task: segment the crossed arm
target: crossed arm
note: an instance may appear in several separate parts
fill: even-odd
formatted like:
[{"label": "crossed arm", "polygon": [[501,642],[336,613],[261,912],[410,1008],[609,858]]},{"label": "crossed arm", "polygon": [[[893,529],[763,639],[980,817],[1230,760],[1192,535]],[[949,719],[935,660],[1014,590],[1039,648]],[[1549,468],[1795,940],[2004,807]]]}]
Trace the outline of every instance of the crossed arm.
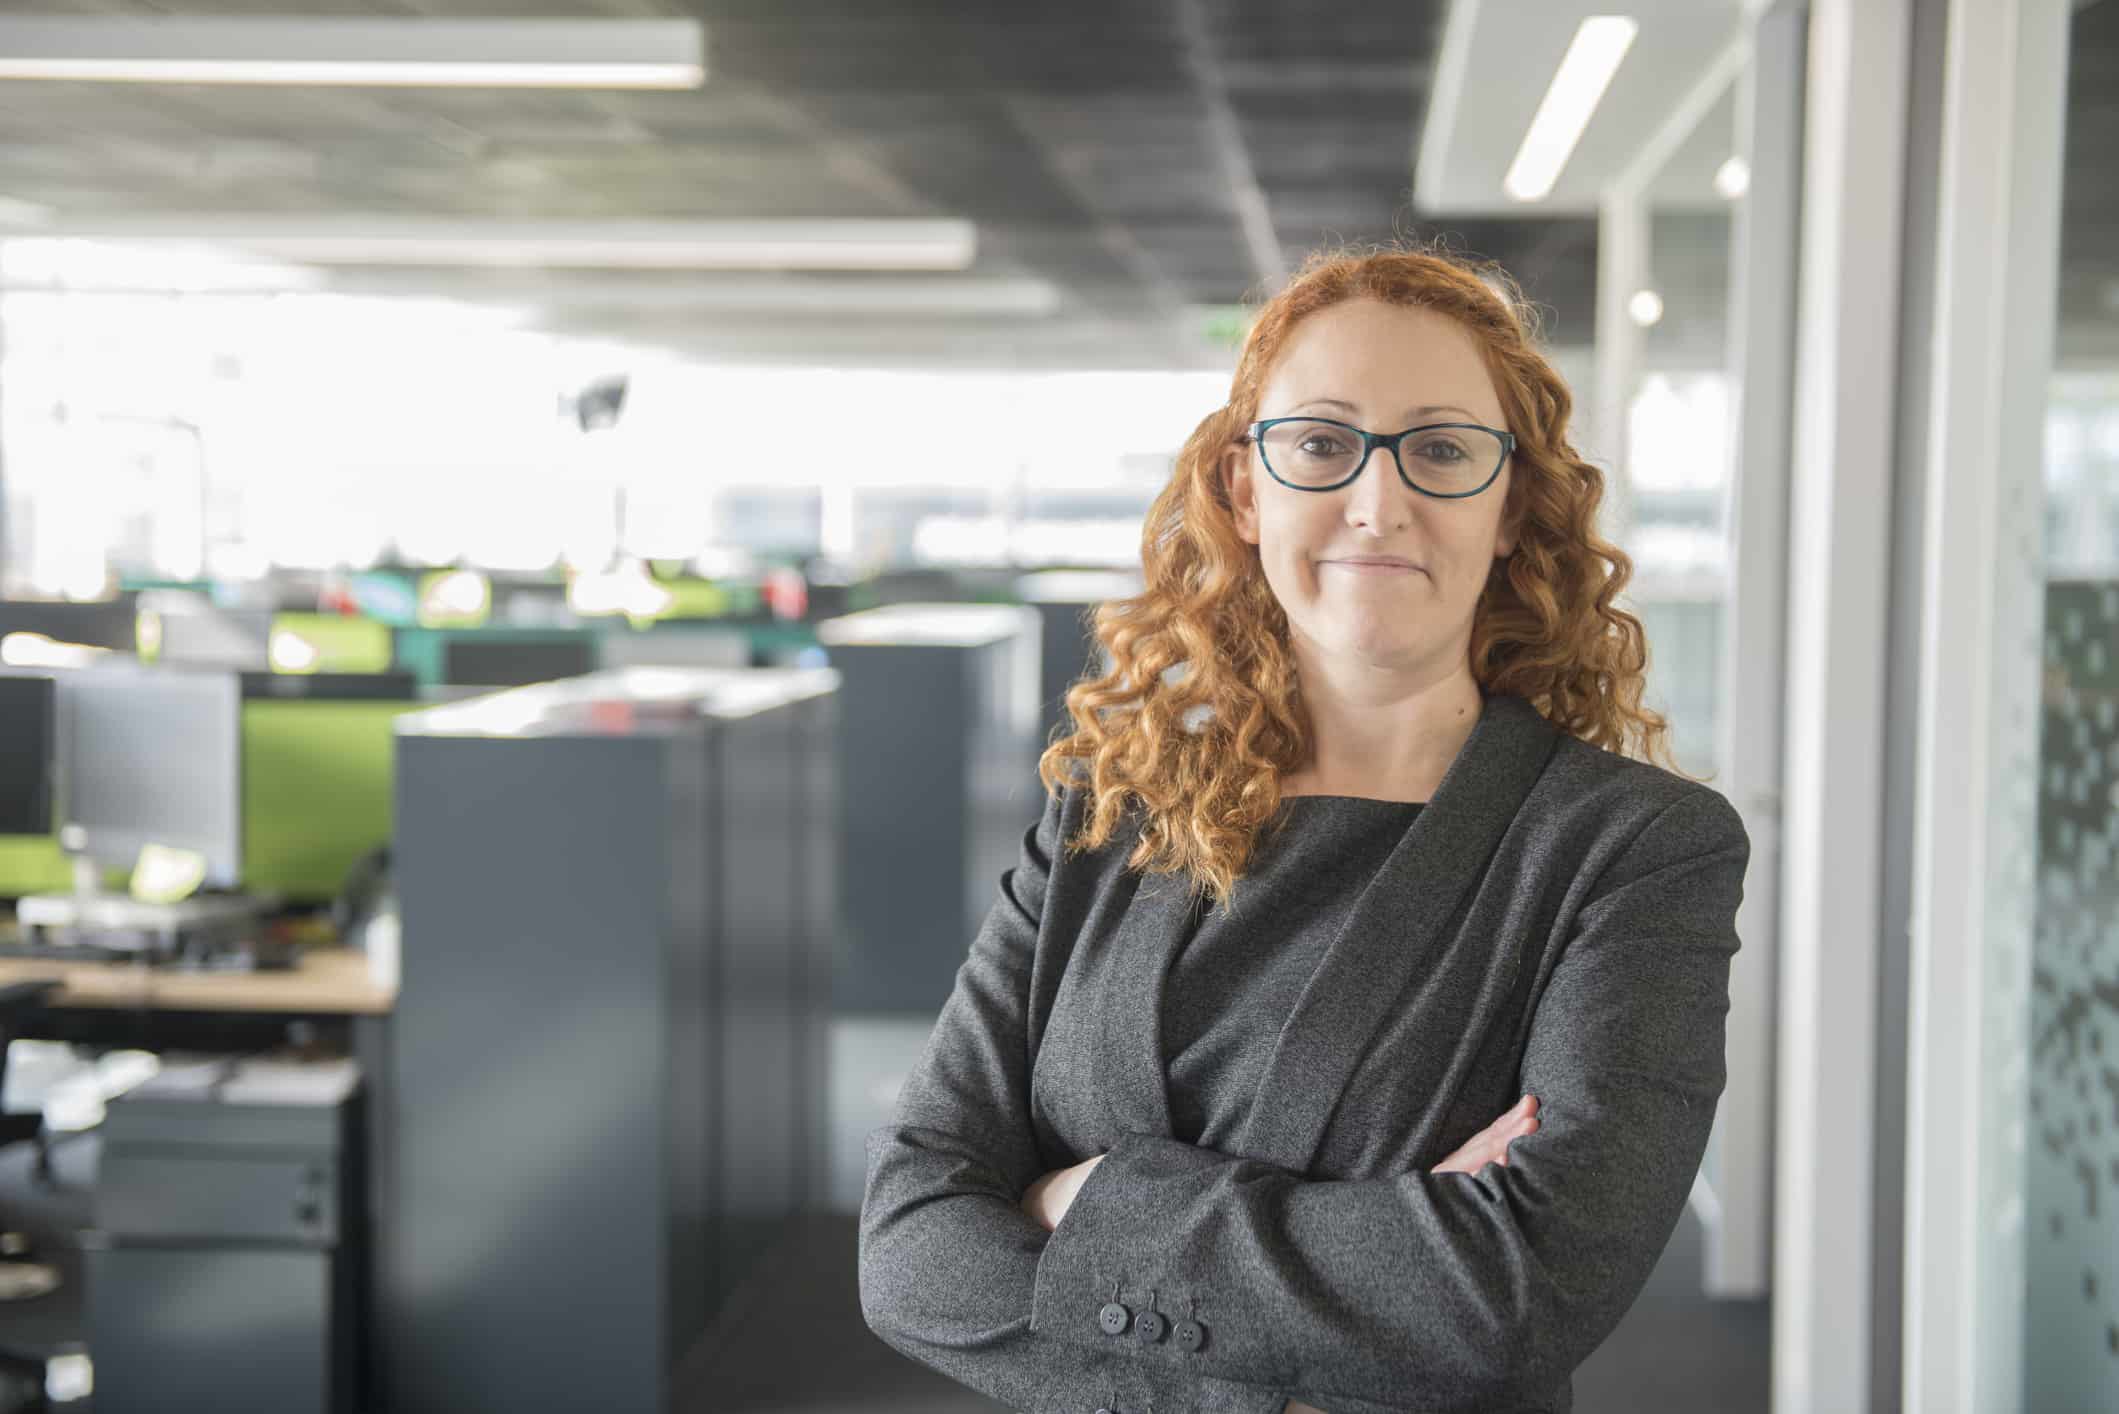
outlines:
[{"label": "crossed arm", "polygon": [[[1507,1164],[1507,1145],[1511,1140],[1537,1131],[1536,1097],[1526,1095],[1518,1104],[1459,1148],[1432,1172],[1477,1172],[1489,1162]],[[1026,1213],[1049,1233],[1059,1225],[1090,1172],[1102,1161],[1102,1154],[1063,1169],[1049,1172],[1031,1184],[1019,1204]],[[1326,1414],[1299,1399],[1289,1399],[1282,1414]]]},{"label": "crossed arm", "polygon": [[[1723,1016],[1748,841],[1733,808],[1708,789],[1686,794],[1655,817],[1591,890],[1534,1014],[1520,1077],[1541,1108],[1506,1164],[1350,1181],[1309,1181],[1270,1165],[1149,1135],[1126,1134],[1071,1186],[1064,1219],[1048,1228],[1022,1206],[1044,1174],[1030,1127],[1024,1009],[1043,891],[1057,846],[1057,805],[1028,833],[890,1124],[870,1134],[859,1260],[862,1307],[872,1329],[901,1352],[1017,1408],[1035,1411],[1139,1410],[1282,1414],[1295,1390],[1339,1414],[1539,1407],[1605,1337],[1637,1295],[1682,1209],[1724,1080]],[[1196,1296],[1214,1334],[1197,1353],[1103,1337],[1094,1324],[1116,1268],[1178,1302]]]}]

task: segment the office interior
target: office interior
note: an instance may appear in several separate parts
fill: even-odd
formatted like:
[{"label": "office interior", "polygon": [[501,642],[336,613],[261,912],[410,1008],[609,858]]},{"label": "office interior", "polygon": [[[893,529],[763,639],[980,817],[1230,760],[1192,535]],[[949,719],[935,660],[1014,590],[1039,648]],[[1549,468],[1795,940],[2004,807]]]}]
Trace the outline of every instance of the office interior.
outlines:
[{"label": "office interior", "polygon": [[1317,247],[1418,238],[1500,262],[1540,310],[1540,342],[1575,394],[1572,441],[1608,478],[1600,531],[1624,550],[1676,759],[1736,805],[1754,842],[1731,982],[1727,1085],[1691,1201],[1639,1302],[1575,1376],[1577,1410],[2063,1412],[2119,1407],[2119,1120],[2107,1047],[2119,1033],[2119,185],[2103,155],[2119,117],[2119,0],[1426,0],[1379,9],[1194,0],[1047,9],[682,0],[223,6],[44,0],[0,29],[0,1411],[983,1411],[1001,1407],[897,1355],[864,1326],[854,1284],[866,1133],[884,1122],[1031,821],[1069,685],[1102,671],[1095,607],[1138,591],[1142,518],[1197,419],[1222,402],[1250,314]]}]

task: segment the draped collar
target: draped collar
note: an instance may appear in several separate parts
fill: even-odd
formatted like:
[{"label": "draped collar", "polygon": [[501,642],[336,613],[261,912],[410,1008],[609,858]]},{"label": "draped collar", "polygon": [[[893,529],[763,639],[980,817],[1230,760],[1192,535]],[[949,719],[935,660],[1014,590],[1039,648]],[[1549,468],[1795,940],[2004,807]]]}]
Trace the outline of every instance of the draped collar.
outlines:
[{"label": "draped collar", "polygon": [[[1242,1152],[1299,1173],[1310,1168],[1335,1103],[1406,983],[1422,967],[1463,898],[1475,884],[1562,735],[1522,696],[1485,695],[1480,718],[1423,810],[1414,819],[1325,952],[1274,1045],[1238,1147]],[[1182,879],[1157,875],[1142,882],[1118,927],[1116,954],[1106,983],[1097,1056],[1097,1084],[1117,1131],[1167,1136],[1172,1134],[1161,1030],[1162,1003],[1173,963],[1187,935],[1193,903]]]}]

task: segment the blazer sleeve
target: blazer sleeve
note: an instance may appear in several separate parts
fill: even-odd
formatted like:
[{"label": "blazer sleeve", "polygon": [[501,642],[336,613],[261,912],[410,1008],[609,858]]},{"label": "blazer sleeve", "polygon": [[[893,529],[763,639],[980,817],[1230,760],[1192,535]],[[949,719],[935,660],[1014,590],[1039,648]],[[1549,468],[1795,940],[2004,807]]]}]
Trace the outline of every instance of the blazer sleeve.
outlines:
[{"label": "blazer sleeve", "polygon": [[999,894],[973,941],[925,1049],[901,1089],[892,1122],[868,1134],[866,1183],[859,1223],[858,1286],[868,1328],[896,1350],[971,1389],[1036,1414],[1144,1414],[1151,1406],[1156,1414],[1280,1414],[1288,1397],[1281,1391],[1138,1359],[1134,1338],[1086,1347],[1031,1329],[1031,1304],[1039,1263],[1050,1234],[1019,1206],[1024,1189],[1046,1171],[1029,1116],[1030,1057],[1026,1020],[1035,943],[1053,860],[1059,854],[1063,797],[1048,796],[1042,819],[1024,833],[1018,864],[1001,874]]},{"label": "blazer sleeve", "polygon": [[1191,1298],[1217,1338],[1193,1358],[1212,1374],[1288,1387],[1333,1414],[1380,1404],[1428,1411],[1548,1408],[1577,1365],[1606,1338],[1638,1295],[1677,1223],[1701,1160],[1724,1079],[1728,975],[1750,842],[1738,815],[1717,791],[1699,786],[1661,810],[1591,888],[1533,1014],[1518,1090],[1540,1097],[1539,1131],[1511,1143],[1507,1165],[1488,1164],[1478,1174],[1411,1172],[1355,1181],[1307,1181],[1279,1167],[1152,1136],[1127,1134],[1091,1173],[1039,1258],[1033,1309],[1036,1328],[1076,1340],[1093,1327],[1095,1272],[1122,1253],[1131,1279],[1182,1306]]}]

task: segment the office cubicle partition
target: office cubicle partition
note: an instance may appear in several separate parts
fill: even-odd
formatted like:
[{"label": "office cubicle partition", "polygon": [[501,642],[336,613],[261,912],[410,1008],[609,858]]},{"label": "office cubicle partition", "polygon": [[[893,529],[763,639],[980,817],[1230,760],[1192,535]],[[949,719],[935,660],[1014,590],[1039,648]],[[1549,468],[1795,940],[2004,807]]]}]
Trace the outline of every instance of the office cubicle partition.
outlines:
[{"label": "office cubicle partition", "polygon": [[842,681],[838,764],[840,881],[834,1005],[842,1013],[934,1016],[945,1002],[977,928],[992,905],[1000,874],[1017,861],[1022,833],[1042,812],[1042,789],[1036,778],[1039,722],[1039,623],[1034,611],[1021,606],[940,603],[890,605],[819,624],[818,635]]},{"label": "office cubicle partition", "polygon": [[1023,575],[1013,586],[1019,598],[1040,614],[1042,634],[1040,696],[1041,727],[1040,748],[1059,732],[1071,733],[1075,727],[1063,704],[1066,691],[1085,675],[1100,676],[1105,670],[1101,646],[1095,638],[1093,615],[1102,602],[1139,595],[1144,587],[1140,574],[1134,572],[1052,570]]},{"label": "office cubicle partition", "polygon": [[628,670],[473,699],[400,718],[397,743],[396,870],[403,930],[402,979],[389,1061],[391,1110],[379,1268],[382,1386],[392,1411],[530,1408],[664,1411],[708,1349],[715,1315],[808,1193],[821,1192],[823,1083],[819,916],[803,906],[830,845],[814,762],[837,681],[829,671]]}]

